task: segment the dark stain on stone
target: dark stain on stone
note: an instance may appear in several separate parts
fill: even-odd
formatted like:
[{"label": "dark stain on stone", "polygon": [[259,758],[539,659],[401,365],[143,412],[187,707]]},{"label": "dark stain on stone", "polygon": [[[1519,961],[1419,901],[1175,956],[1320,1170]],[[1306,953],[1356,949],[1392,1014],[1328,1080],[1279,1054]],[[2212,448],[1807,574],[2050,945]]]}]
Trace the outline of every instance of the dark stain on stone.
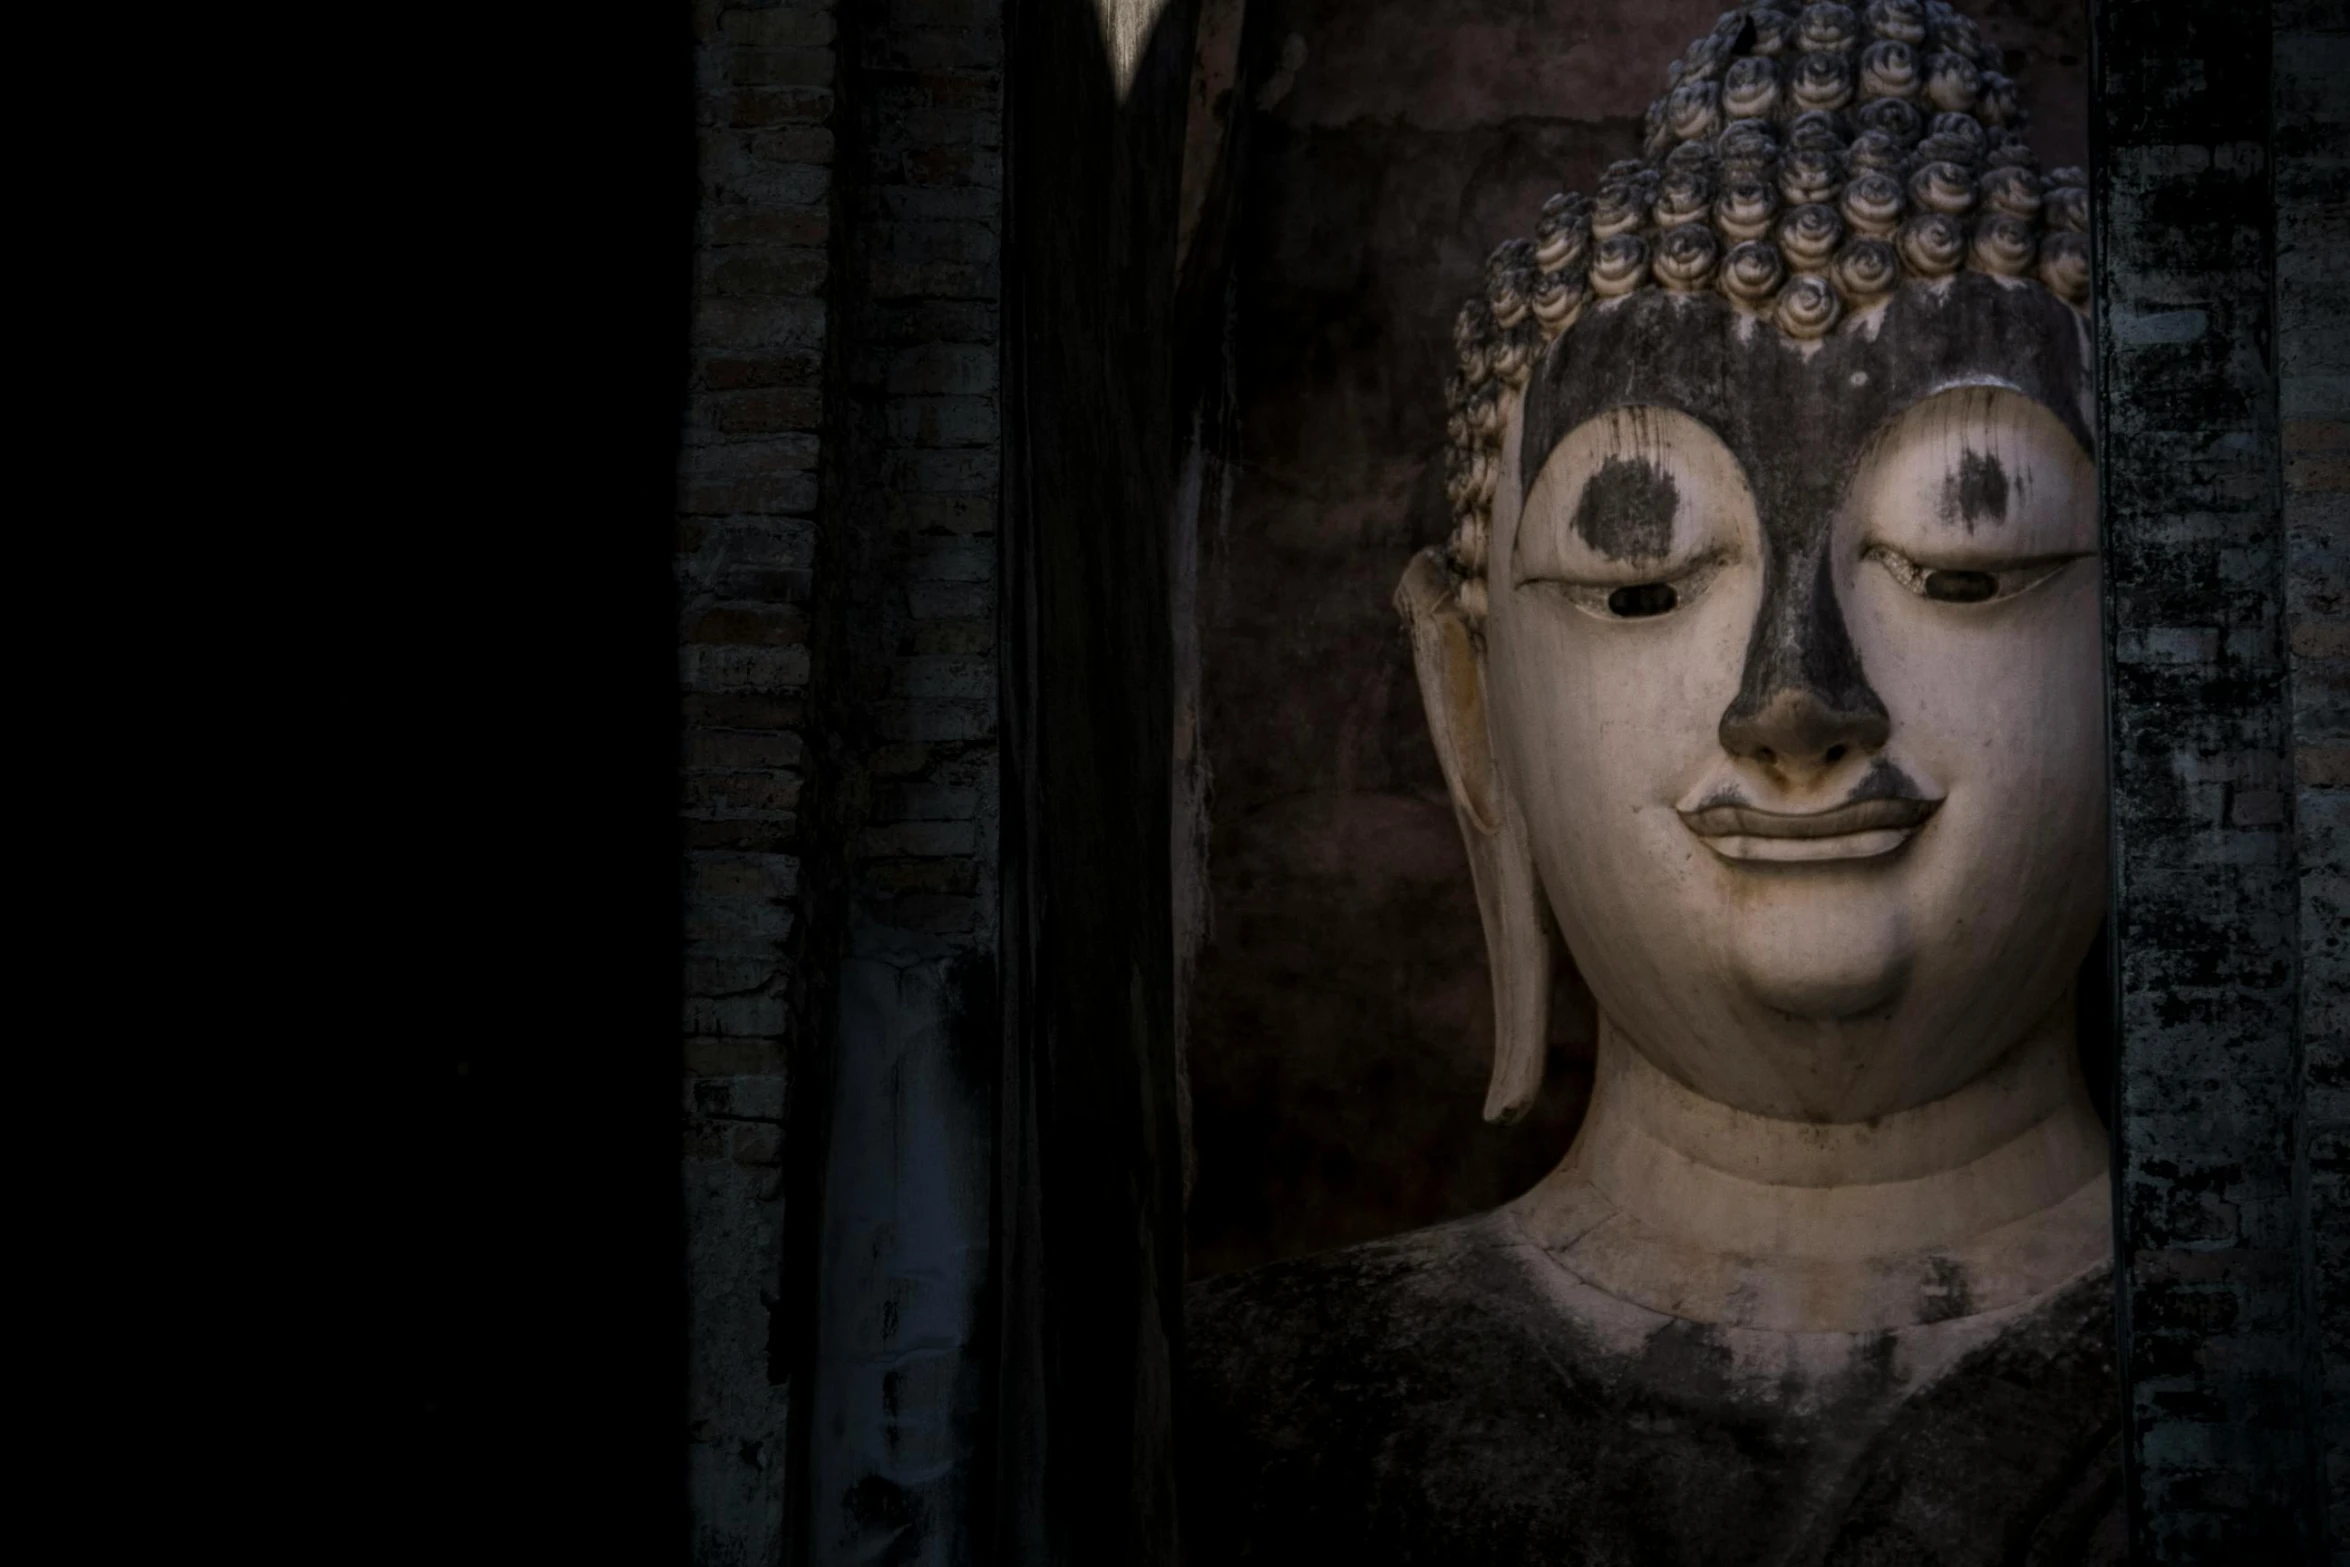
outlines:
[{"label": "dark stain on stone", "polygon": [[1848,798],[1853,801],[1876,799],[1908,799],[1923,798],[1924,792],[1914,780],[1889,759],[1879,755]]},{"label": "dark stain on stone", "polygon": [[1572,523],[1575,533],[1603,556],[1616,561],[1660,560],[1669,552],[1680,498],[1673,477],[1648,459],[1610,456],[1585,484]]},{"label": "dark stain on stone", "polygon": [[1966,1316],[1972,1308],[1971,1289],[1964,1270],[1954,1259],[1937,1256],[1927,1264],[1927,1279],[1920,1291],[1920,1320],[1930,1323]]},{"label": "dark stain on stone", "polygon": [[1840,331],[1822,340],[1808,358],[1771,333],[1739,333],[1729,301],[1705,296],[1637,295],[1583,320],[1540,359],[1525,393],[1523,485],[1530,490],[1545,456],[1573,429],[1610,408],[1648,406],[1676,409],[1706,425],[1730,447],[1752,485],[1765,537],[1792,546],[1826,529],[1867,446],[1891,420],[1921,399],[1990,371],[2048,409],[2088,452],[2094,442],[2081,410],[2089,372],[2080,355],[2072,308],[2045,290],[2004,289],[1989,276],[1969,273],[1939,288],[1909,285],[1892,297],[1876,332]]},{"label": "dark stain on stone", "polygon": [[1881,1397],[1893,1395],[1901,1385],[1899,1362],[1901,1335],[1895,1330],[1881,1329],[1861,1336],[1852,1376],[1853,1386],[1869,1397]]},{"label": "dark stain on stone", "polygon": [[922,1503],[914,1493],[898,1483],[877,1475],[868,1475],[854,1484],[842,1497],[843,1510],[852,1522],[865,1532],[902,1531],[918,1539],[922,1531]]},{"label": "dark stain on stone", "polygon": [[1945,478],[1940,513],[1944,522],[1959,522],[1970,534],[1979,522],[2003,523],[2007,517],[2010,480],[1997,456],[1970,450],[1962,451],[1957,472]]}]

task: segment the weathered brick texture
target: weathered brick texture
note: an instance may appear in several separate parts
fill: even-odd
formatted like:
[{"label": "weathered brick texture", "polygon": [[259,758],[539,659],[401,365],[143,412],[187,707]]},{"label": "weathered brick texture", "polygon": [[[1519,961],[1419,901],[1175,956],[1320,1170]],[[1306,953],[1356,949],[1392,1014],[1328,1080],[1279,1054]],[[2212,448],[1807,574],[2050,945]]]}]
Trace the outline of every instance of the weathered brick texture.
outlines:
[{"label": "weathered brick texture", "polygon": [[2337,1562],[2350,1555],[2350,883],[2343,870],[2350,843],[2350,533],[2350,11],[2307,1],[2276,8],[2273,66],[2277,366],[2293,770],[2277,787],[2288,794],[2299,868],[2299,1032],[2303,1101],[2300,1137],[2307,1343],[2305,1379],[2322,1476],[2324,1542]]},{"label": "weathered brick texture", "polygon": [[851,890],[861,917],[882,926],[947,938],[950,946],[991,952],[997,804],[996,536],[1001,415],[998,403],[1002,42],[998,6],[947,0],[889,0],[860,13],[855,38],[856,171],[843,203],[857,275],[843,294],[842,430],[849,481],[839,515],[858,580],[843,587],[857,608],[844,619],[843,672],[856,697],[843,767],[855,777]]},{"label": "weathered brick texture", "polygon": [[813,1238],[786,1261],[815,1275],[783,1284],[808,1296],[799,1455],[804,1495],[788,1529],[807,1562],[968,1560],[982,1388],[993,1363],[981,1326],[989,1260],[1001,764],[997,668],[1002,81],[1001,5],[882,0],[842,13],[835,235],[814,635],[813,706],[826,891],[807,916],[833,925],[824,943],[823,1116],[793,1118],[788,1161],[821,1161],[806,1189],[817,1213]]},{"label": "weathered brick texture", "polygon": [[809,773],[810,614],[817,544],[833,194],[834,8],[829,0],[697,0],[693,7],[700,186],[694,264],[692,368],[679,477],[677,555],[683,721],[680,804],[686,833],[684,1172],[690,1297],[689,1422],[693,1560],[711,1567],[780,1562],[785,1536],[787,1387],[770,1362],[771,1318],[782,1270],[783,1140],[792,1063],[808,1049],[807,976],[796,971],[794,934],[803,917],[803,790]]},{"label": "weathered brick texture", "polygon": [[[709,5],[697,12],[703,216],[696,257],[695,368],[680,483],[681,677],[687,695],[682,799],[689,831],[687,1160],[694,1271],[693,1411],[696,1550],[702,1561],[769,1561],[803,1530],[819,1558],[838,1546],[839,1497],[816,1518],[790,1519],[783,1474],[789,1371],[808,1364],[830,1421],[807,1455],[820,1487],[887,1418],[913,1428],[958,1398],[952,1365],[875,1389],[860,1368],[914,1350],[891,1335],[923,1314],[953,1363],[970,1348],[968,1312],[953,1278],[907,1292],[931,1260],[897,1257],[895,1221],[924,1243],[884,1158],[892,1135],[950,1154],[973,1132],[919,1119],[986,1100],[920,1088],[974,1003],[967,977],[992,962],[997,801],[995,615],[1001,28],[994,7],[914,2],[866,8],[842,40],[830,4]],[[785,1190],[824,1191],[826,1228],[872,1244],[821,1280],[794,1278],[782,1253]],[[812,1123],[785,1098],[803,1069],[841,1131],[817,1180],[794,1186],[783,1129]],[[806,1345],[776,1343],[778,1297],[821,1295]],[[936,1497],[910,1496],[936,1539],[958,1527],[953,1475]],[[895,1503],[839,1526],[888,1532],[908,1519]],[[854,147],[854,182],[836,188],[836,131]],[[803,885],[808,855],[840,862],[822,885]],[[826,921],[827,941],[797,946],[797,922]],[[985,1260],[983,1202],[970,1256]],[[811,614],[821,576],[829,613]]]},{"label": "weathered brick texture", "polygon": [[2319,1488],[2329,1388],[2339,1398],[2342,1265],[2340,742],[2342,731],[2341,479],[2323,454],[2341,427],[2345,382],[2341,301],[2341,27],[2291,0],[2262,9],[2192,0],[2151,8],[2113,7],[2099,14],[2101,455],[2109,595],[2120,1057],[2118,1266],[2137,1560],[2146,1563],[2304,1561],[2324,1550]]}]

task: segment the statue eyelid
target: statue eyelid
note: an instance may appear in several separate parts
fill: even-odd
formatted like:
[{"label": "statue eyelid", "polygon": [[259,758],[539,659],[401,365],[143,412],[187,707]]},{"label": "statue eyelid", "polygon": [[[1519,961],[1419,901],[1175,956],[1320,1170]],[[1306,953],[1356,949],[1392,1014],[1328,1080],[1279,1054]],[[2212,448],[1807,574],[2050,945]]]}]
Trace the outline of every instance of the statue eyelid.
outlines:
[{"label": "statue eyelid", "polygon": [[2016,597],[2052,577],[2074,561],[2093,557],[2095,551],[2075,552],[1964,565],[1941,565],[1920,561],[1888,545],[1876,544],[1864,551],[1863,559],[1876,562],[1911,595],[1939,603],[1966,605],[2002,602]]},{"label": "statue eyelid", "polygon": [[[1520,512],[1510,549],[1510,584],[1514,587],[1548,584],[1595,587],[1604,592],[1614,587],[1647,582],[1676,582],[1696,572],[1735,561],[1743,552],[1731,524],[1700,509],[1682,511],[1671,528],[1672,537],[1663,551],[1650,555],[1615,555],[1580,533],[1560,515],[1549,515],[1536,522],[1537,511],[1550,512],[1553,506],[1529,506]],[[1579,500],[1583,492],[1579,484],[1568,499]]]},{"label": "statue eyelid", "polygon": [[1626,581],[1590,582],[1547,573],[1519,576],[1513,586],[1550,591],[1587,615],[1612,623],[1661,619],[1698,601],[1731,562],[1732,551],[1718,547],[1701,552],[1666,573],[1638,576]]},{"label": "statue eyelid", "polygon": [[1678,582],[1702,571],[1708,574],[1733,560],[1739,552],[1726,543],[1705,542],[1692,549],[1627,560],[1614,560],[1583,547],[1574,552],[1590,561],[1590,569],[1576,570],[1577,563],[1527,565],[1519,558],[1524,552],[1514,549],[1510,581],[1513,587],[1548,585],[1592,587],[1603,591],[1626,585],[1653,582]]}]

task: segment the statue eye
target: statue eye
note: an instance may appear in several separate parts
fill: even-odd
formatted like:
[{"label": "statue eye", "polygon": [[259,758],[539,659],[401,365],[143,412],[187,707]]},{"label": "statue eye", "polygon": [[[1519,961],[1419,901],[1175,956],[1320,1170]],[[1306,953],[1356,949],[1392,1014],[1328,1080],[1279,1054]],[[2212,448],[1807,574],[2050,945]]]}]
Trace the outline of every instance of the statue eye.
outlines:
[{"label": "statue eye", "polygon": [[1980,571],[1929,569],[1923,573],[1923,596],[1939,601],[1957,603],[1972,603],[1990,599],[1998,590],[1998,579],[1994,574]]},{"label": "statue eye", "polygon": [[2008,599],[2043,581],[2079,556],[2068,556],[2022,562],[1994,571],[1926,566],[1889,547],[1880,544],[1867,551],[1867,558],[1877,561],[1900,585],[1916,596],[1941,603],[1976,604]]},{"label": "statue eye", "polygon": [[1665,614],[1677,606],[1678,596],[1673,586],[1664,582],[1651,582],[1616,588],[1607,594],[1606,605],[1610,613],[1621,618],[1642,618]]},{"label": "statue eye", "polygon": [[1676,570],[1670,578],[1627,584],[1579,581],[1561,576],[1532,577],[1519,580],[1518,587],[1557,596],[1595,619],[1611,623],[1660,618],[1696,603],[1731,561],[1724,552],[1703,555]]}]

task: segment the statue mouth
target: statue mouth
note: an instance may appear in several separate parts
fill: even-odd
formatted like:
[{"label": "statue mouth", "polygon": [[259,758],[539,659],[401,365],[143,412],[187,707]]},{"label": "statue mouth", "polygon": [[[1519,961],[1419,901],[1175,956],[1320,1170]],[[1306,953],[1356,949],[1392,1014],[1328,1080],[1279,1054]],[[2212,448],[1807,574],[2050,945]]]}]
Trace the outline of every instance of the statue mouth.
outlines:
[{"label": "statue mouth", "polygon": [[1852,800],[1824,811],[1804,813],[1770,812],[1739,802],[1722,802],[1678,813],[1686,826],[1720,856],[1738,861],[1808,862],[1873,858],[1896,850],[1933,816],[1942,802],[1910,796],[1879,796]]}]

